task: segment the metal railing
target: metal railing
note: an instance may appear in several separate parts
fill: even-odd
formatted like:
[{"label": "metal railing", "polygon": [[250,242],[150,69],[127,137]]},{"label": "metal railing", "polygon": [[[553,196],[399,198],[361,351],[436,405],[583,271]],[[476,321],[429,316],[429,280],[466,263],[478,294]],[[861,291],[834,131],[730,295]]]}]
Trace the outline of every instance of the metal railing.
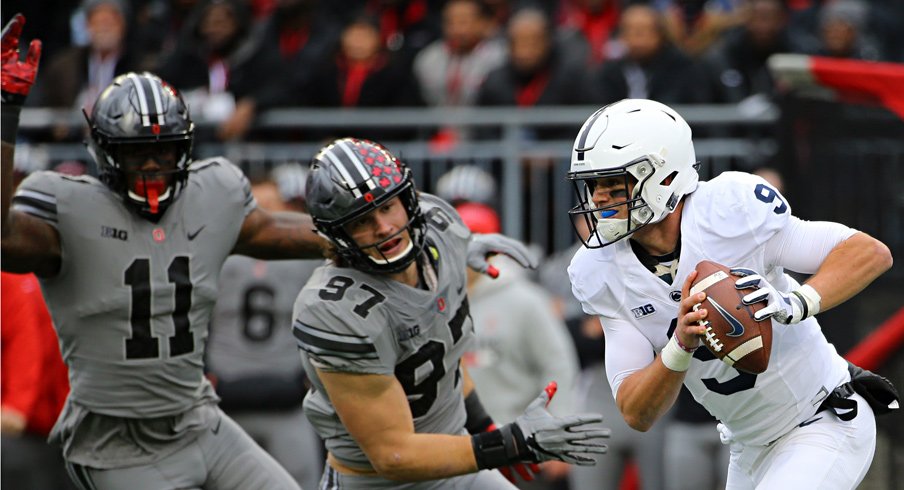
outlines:
[{"label": "metal railing", "polygon": [[[223,155],[250,172],[291,161],[307,163],[321,146],[324,135],[345,136],[364,131],[404,130],[412,133],[404,141],[382,141],[411,166],[421,189],[431,193],[440,176],[455,165],[466,163],[478,165],[496,177],[499,187],[498,207],[504,233],[538,245],[548,252],[565,248],[575,241],[567,213],[573,202],[572,186],[565,180],[573,139],[538,140],[528,136],[538,129],[557,129],[564,135],[576,134],[584,120],[599,107],[569,107],[533,108],[405,109],[361,109],[349,110],[279,109],[260,114],[247,141],[227,143],[201,140],[196,142],[196,158]],[[696,154],[703,164],[703,177],[707,178],[731,169],[750,169],[777,152],[774,138],[761,135],[779,119],[775,107],[755,115],[744,113],[735,105],[675,106],[700,137],[695,138]],[[19,131],[27,140],[33,155],[40,155],[50,163],[66,160],[88,161],[90,157],[81,143],[54,143],[50,137],[54,128],[64,128],[77,135],[85,126],[84,117],[78,112],[31,108],[23,111]],[[490,131],[490,139],[466,139],[448,147],[438,147],[428,139],[438,128],[460,127],[467,131]],[[199,119],[196,123],[199,135],[212,133],[217,123]]]}]

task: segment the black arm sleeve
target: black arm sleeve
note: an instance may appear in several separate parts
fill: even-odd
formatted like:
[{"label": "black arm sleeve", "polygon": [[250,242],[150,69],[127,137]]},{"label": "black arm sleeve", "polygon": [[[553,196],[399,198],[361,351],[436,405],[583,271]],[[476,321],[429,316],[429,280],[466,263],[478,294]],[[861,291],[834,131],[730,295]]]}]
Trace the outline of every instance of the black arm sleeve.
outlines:
[{"label": "black arm sleeve", "polygon": [[492,419],[487,413],[482,405],[478,396],[476,390],[472,390],[470,394],[465,399],[465,407],[467,415],[467,419],[464,427],[468,430],[469,434],[477,434],[486,431],[495,424]]}]

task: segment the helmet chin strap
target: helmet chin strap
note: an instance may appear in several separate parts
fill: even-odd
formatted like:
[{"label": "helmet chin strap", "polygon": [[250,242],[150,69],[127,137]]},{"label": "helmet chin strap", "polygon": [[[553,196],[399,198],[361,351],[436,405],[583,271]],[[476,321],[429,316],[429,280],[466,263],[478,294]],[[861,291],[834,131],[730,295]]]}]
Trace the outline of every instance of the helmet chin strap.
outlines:
[{"label": "helmet chin strap", "polygon": [[411,251],[414,245],[412,240],[409,240],[407,247],[402,251],[398,253],[395,257],[391,258],[378,259],[372,256],[367,256],[374,262],[380,264],[390,264],[402,259]]},{"label": "helmet chin strap", "polygon": [[160,201],[168,198],[171,190],[165,181],[157,180],[148,181],[147,179],[141,179],[135,183],[135,191],[128,190],[129,197],[137,201],[144,201],[148,203],[151,214],[158,214]]}]

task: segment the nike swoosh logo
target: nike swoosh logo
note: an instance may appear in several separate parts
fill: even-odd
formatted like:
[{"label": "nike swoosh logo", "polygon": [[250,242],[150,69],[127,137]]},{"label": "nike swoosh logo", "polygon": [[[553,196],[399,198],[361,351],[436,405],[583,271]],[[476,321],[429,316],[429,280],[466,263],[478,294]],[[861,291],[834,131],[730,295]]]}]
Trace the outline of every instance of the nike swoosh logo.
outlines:
[{"label": "nike swoosh logo", "polygon": [[744,326],[711,297],[708,297],[710,303],[715,307],[717,311],[732,327],[732,331],[726,334],[730,337],[737,337],[743,335],[744,331]]},{"label": "nike swoosh logo", "polygon": [[798,426],[800,427],[804,427],[808,425],[812,424],[822,419],[822,417],[820,416],[807,421],[803,422]]},{"label": "nike swoosh logo", "polygon": [[218,418],[216,425],[214,427],[213,426],[211,430],[214,435],[217,435],[218,433],[222,422],[222,418]]},{"label": "nike swoosh logo", "polygon": [[191,232],[187,233],[187,237],[189,241],[193,241],[198,235],[206,226],[207,225],[202,225],[201,227],[197,229],[194,233]]}]

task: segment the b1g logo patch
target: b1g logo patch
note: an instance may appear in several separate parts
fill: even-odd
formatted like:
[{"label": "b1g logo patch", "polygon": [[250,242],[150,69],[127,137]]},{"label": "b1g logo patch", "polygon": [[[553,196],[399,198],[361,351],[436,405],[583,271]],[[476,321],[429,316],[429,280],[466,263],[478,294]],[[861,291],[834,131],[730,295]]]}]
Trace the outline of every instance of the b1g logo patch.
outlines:
[{"label": "b1g logo patch", "polygon": [[108,238],[112,238],[124,241],[128,241],[128,232],[125,230],[120,230],[113,227],[105,226],[101,225],[101,237]]},{"label": "b1g logo patch", "polygon": [[652,304],[648,304],[631,309],[635,319],[639,319],[646,316],[651,315],[649,314],[655,313],[655,309]]}]

